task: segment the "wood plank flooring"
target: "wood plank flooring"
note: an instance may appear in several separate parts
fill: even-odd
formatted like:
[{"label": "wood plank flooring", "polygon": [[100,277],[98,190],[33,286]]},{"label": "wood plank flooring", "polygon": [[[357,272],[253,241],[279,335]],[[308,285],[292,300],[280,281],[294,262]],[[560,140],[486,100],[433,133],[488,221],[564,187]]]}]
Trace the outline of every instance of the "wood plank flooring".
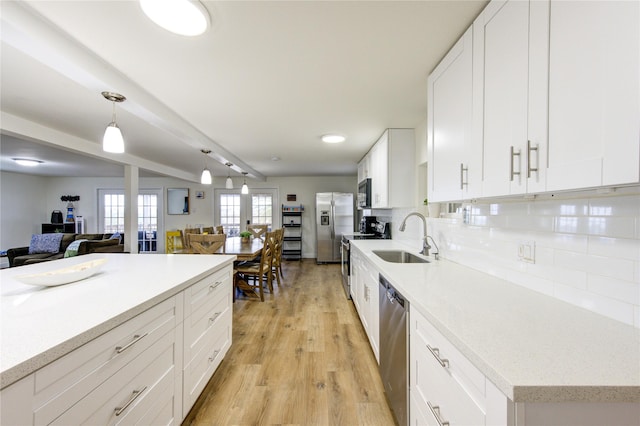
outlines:
[{"label": "wood plank flooring", "polygon": [[274,282],[274,294],[265,293],[265,303],[240,296],[234,305],[233,322],[233,345],[200,398],[182,425],[354,425],[381,426],[394,425],[394,420],[386,401],[375,358],[352,302],[346,299],[341,285],[340,266],[336,264],[317,265],[313,259],[300,261],[284,261],[283,266],[285,277],[280,288]]}]

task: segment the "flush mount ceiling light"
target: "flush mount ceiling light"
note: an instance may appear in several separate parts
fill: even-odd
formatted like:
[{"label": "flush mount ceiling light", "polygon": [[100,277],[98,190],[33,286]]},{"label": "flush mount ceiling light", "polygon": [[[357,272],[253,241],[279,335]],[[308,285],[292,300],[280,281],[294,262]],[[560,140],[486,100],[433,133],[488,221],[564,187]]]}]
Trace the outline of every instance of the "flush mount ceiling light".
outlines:
[{"label": "flush mount ceiling light", "polygon": [[20,158],[12,158],[13,161],[22,166],[30,167],[34,167],[38,165],[43,163],[43,161],[39,160]]},{"label": "flush mount ceiling light", "polygon": [[244,176],[244,182],[241,189],[241,194],[248,194],[249,192],[249,190],[246,181],[246,175],[249,173],[245,172],[242,172],[242,173]]},{"label": "flush mount ceiling light", "polygon": [[115,104],[116,102],[120,103],[126,100],[126,97],[117,93],[104,91],[106,92],[102,92],[103,97],[113,103],[113,108],[112,121],[106,128],[103,138],[103,149],[105,152],[116,153],[124,153],[124,142],[122,134],[116,123],[116,119]]},{"label": "flush mount ceiling light", "polygon": [[230,176],[230,173],[231,167],[233,164],[229,162],[228,161],[225,165],[228,167],[229,171],[228,170],[228,175],[226,179],[225,185],[226,189],[233,189],[233,182]]},{"label": "flush mount ceiling light", "polygon": [[346,140],[345,136],[336,134],[327,134],[322,136],[322,141],[326,143],[340,143],[345,141]]},{"label": "flush mount ceiling light", "polygon": [[143,12],[155,23],[161,27],[173,33],[186,36],[196,36],[205,32],[210,27],[210,17],[207,10],[199,0],[139,0]]},{"label": "flush mount ceiling light", "polygon": [[[211,173],[207,167],[206,160],[205,158],[205,165],[201,175],[201,184],[209,185],[212,184],[212,177]],[[211,153],[211,150],[203,149],[201,149],[201,152],[206,156]]]}]

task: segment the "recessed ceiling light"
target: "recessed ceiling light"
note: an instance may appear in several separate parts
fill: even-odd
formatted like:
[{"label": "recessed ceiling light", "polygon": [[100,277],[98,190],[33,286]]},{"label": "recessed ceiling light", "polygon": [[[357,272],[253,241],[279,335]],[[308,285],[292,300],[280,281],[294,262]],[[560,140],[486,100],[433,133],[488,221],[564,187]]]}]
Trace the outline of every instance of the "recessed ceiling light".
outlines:
[{"label": "recessed ceiling light", "polygon": [[274,154],[271,158],[272,161],[277,162],[275,161],[279,161],[282,159],[279,156],[275,155]]},{"label": "recessed ceiling light", "polygon": [[205,32],[210,27],[210,17],[207,10],[199,0],[139,0],[141,7],[144,12],[154,23],[167,30],[176,34],[187,36],[196,36]]},{"label": "recessed ceiling light", "polygon": [[12,158],[16,163],[23,166],[32,167],[36,166],[42,163],[43,163],[43,161],[31,159],[17,158]]},{"label": "recessed ceiling light", "polygon": [[346,139],[344,136],[336,134],[328,134],[322,136],[322,141],[326,143],[340,143],[345,141]]}]

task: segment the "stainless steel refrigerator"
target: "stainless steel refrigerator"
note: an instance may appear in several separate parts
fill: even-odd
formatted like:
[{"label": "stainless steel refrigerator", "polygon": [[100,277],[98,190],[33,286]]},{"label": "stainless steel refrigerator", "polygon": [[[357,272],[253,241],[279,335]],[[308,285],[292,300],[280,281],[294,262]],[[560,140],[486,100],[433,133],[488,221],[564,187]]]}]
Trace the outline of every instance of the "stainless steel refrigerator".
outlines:
[{"label": "stainless steel refrigerator", "polygon": [[343,234],[352,234],[354,231],[354,201],[352,193],[327,192],[327,193],[316,193],[316,229],[317,251],[317,263],[336,262],[341,262],[341,239]]}]

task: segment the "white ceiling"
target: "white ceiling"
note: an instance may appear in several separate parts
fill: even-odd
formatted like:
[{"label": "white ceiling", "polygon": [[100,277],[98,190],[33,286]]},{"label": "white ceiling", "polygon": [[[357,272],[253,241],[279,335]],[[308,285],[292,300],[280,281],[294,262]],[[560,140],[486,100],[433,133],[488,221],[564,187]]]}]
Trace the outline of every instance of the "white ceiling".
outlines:
[{"label": "white ceiling", "polygon": [[[74,157],[89,167],[64,167],[68,175],[85,176],[122,175],[122,163],[130,163],[150,172],[197,180],[206,160],[200,149],[214,150],[207,162],[215,175],[227,175],[226,160],[258,179],[272,176],[355,175],[357,162],[387,127],[416,127],[426,118],[426,77],[488,1],[202,1],[212,17],[212,30],[194,39],[171,34],[157,27],[145,17],[136,1],[69,1],[51,0],[22,2],[0,1],[2,25],[1,64],[2,170],[17,170],[6,160],[22,148],[43,161],[57,161],[56,150],[88,152],[91,158]],[[104,155],[99,146],[105,126],[111,121],[112,105],[99,94],[106,90],[122,93],[128,100],[116,106],[117,121],[125,137],[126,155]],[[334,146],[320,142],[320,135],[332,132],[344,134],[348,141]],[[42,174],[59,175],[50,169]]]}]

